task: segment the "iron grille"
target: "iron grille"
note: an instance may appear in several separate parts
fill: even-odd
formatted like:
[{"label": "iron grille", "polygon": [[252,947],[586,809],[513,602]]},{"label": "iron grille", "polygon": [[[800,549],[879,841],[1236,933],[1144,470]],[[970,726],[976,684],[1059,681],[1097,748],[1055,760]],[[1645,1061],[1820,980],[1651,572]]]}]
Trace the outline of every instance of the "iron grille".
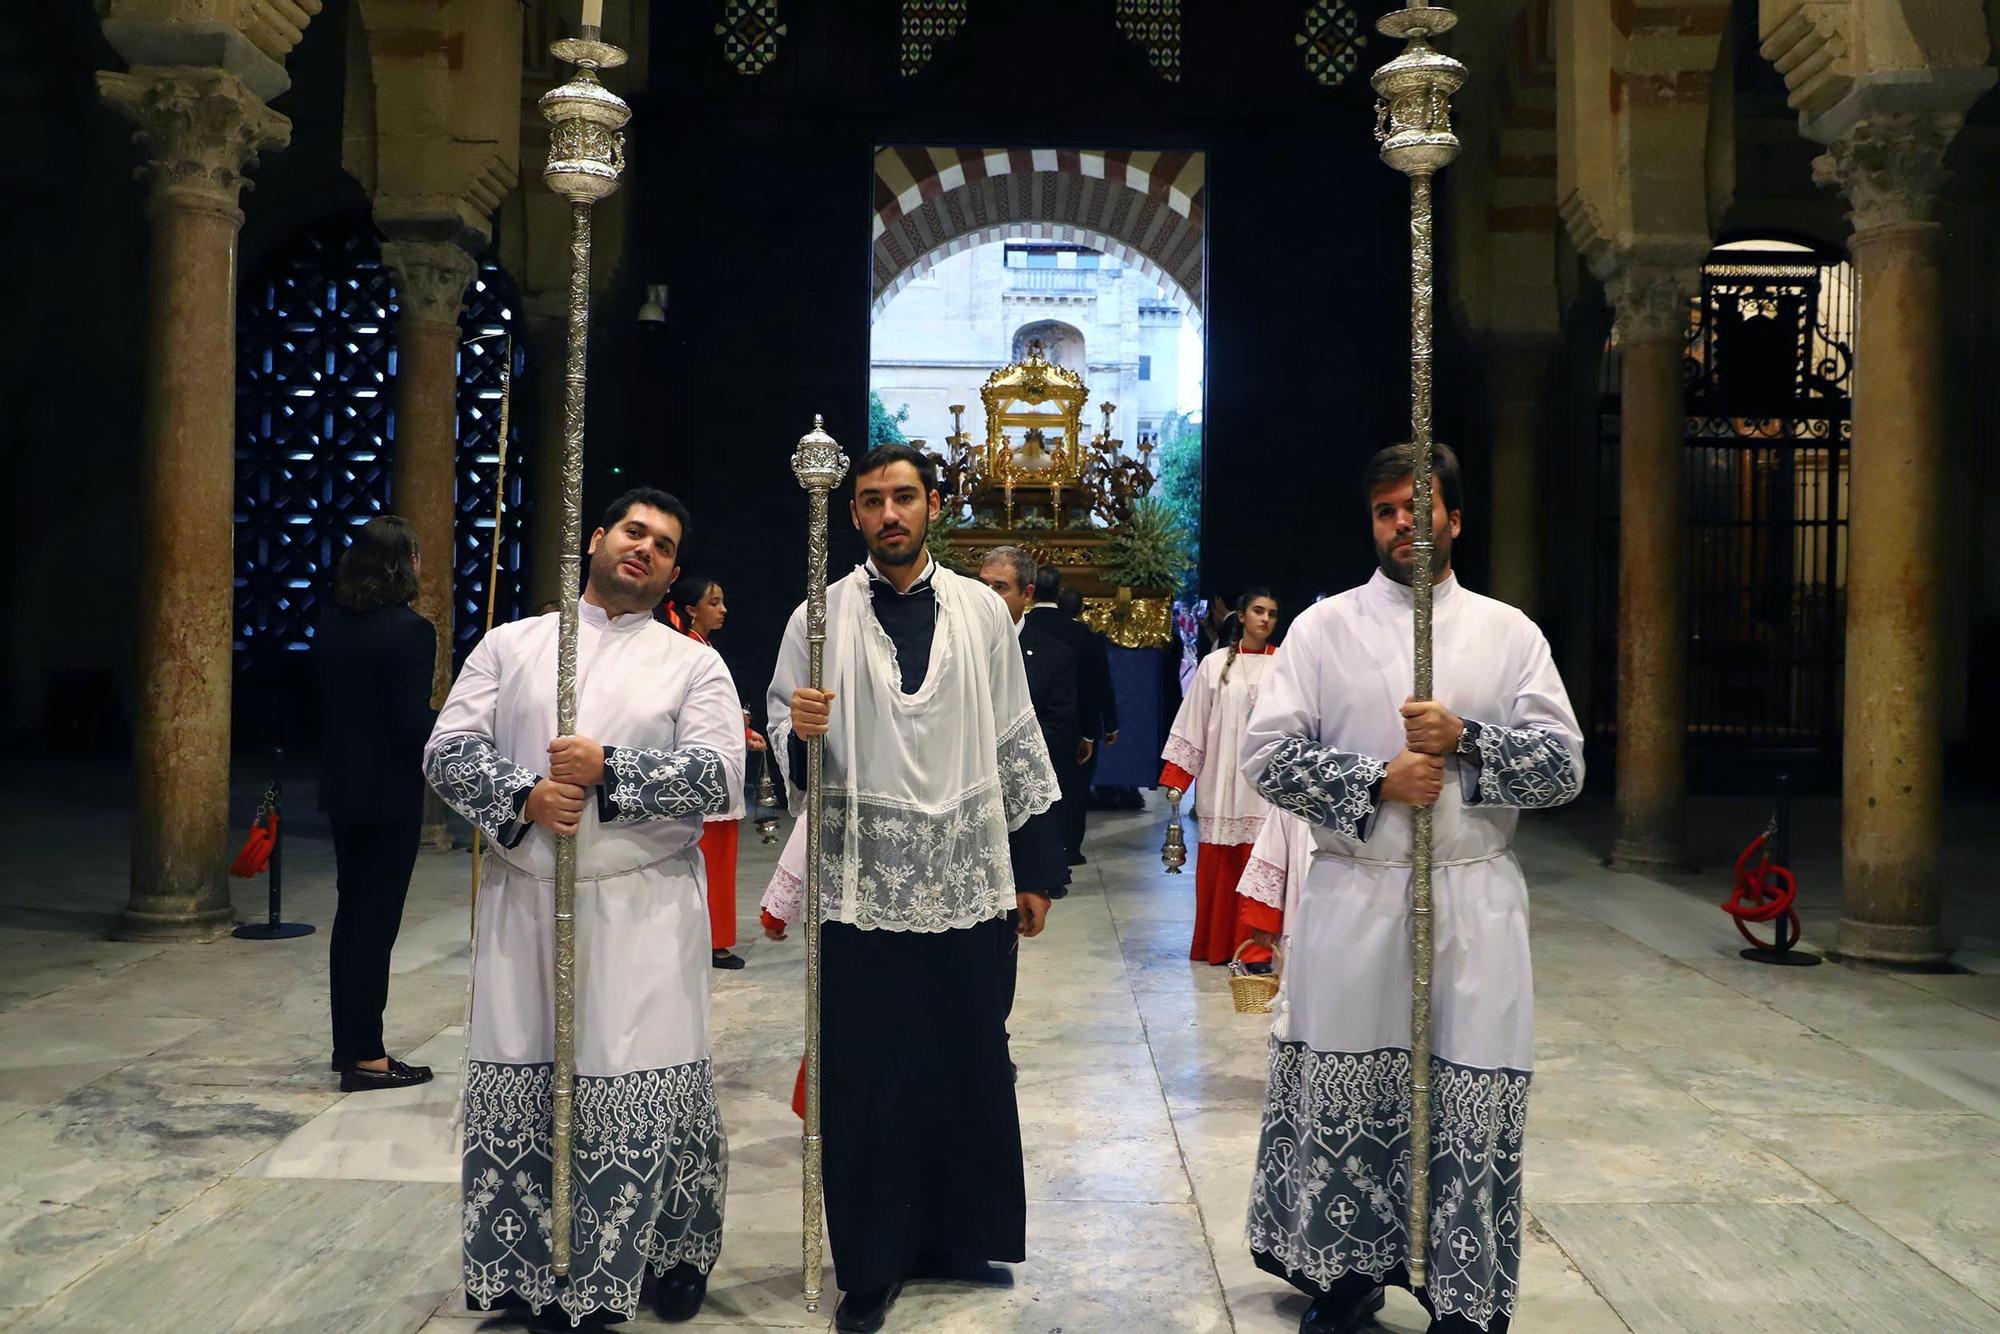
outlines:
[{"label": "iron grille", "polygon": [[[1694,754],[1766,752],[1837,764],[1843,699],[1847,480],[1851,434],[1853,291],[1850,267],[1836,259],[1796,249],[1727,248],[1712,252],[1690,313],[1684,368],[1689,616],[1689,742]],[[1618,509],[1618,361],[1615,348],[1605,359],[1601,418],[1595,732],[1615,733]]]},{"label": "iron grille", "polygon": [[[380,238],[366,219],[347,219],[305,232],[270,261],[239,299],[234,604],[234,655],[240,695],[271,695],[261,715],[278,739],[297,731],[306,679],[303,666],[336,563],[358,525],[392,510],[396,296],[393,276],[380,259]],[[460,346],[458,371],[453,663],[460,663],[481,634],[492,548],[503,337]],[[516,413],[507,470],[508,501],[496,622],[520,614],[527,481]],[[460,320],[464,338],[514,331],[519,304],[513,284],[495,264],[483,262]],[[513,343],[517,387],[524,354],[518,337]]]}]

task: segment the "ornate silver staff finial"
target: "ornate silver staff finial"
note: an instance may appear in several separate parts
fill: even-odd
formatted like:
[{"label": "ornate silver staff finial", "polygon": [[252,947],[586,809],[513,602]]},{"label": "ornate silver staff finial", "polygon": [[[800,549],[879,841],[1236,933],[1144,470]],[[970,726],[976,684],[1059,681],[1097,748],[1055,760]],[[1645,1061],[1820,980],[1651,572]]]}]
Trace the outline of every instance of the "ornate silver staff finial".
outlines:
[{"label": "ornate silver staff finial", "polygon": [[[557,668],[557,731],[570,736],[576,732],[578,608],[583,538],[581,512],[592,205],[617,190],[624,163],[622,130],[632,114],[626,103],[602,85],[595,71],[623,66],[626,53],[602,39],[596,20],[602,0],[585,0],[582,35],[552,43],[552,53],[579,68],[575,77],[544,95],[538,105],[552,128],[544,178],[551,191],[569,200],[572,208],[571,271],[568,294],[561,497],[565,539],[560,560],[560,605]],[[551,1261],[557,1278],[569,1274],[573,1223],[572,1157],[575,1072],[574,907],[577,860],[575,836],[556,838],[554,898],[554,1051],[551,1204]]]},{"label": "ornate silver staff finial", "polygon": [[[1414,651],[1414,700],[1430,700],[1433,686],[1433,507],[1432,494],[1433,174],[1456,159],[1460,146],[1450,123],[1450,98],[1466,81],[1466,67],[1432,47],[1428,39],[1452,30],[1457,20],[1453,11],[1420,0],[1385,16],[1376,24],[1381,34],[1407,42],[1406,48],[1377,71],[1371,81],[1378,95],[1375,133],[1383,162],[1409,177],[1411,254],[1410,450],[1416,530],[1411,555]],[[1430,1221],[1431,1095],[1431,992],[1433,961],[1432,882],[1433,811],[1419,806],[1412,811],[1412,961],[1411,1120],[1408,1237],[1408,1272],[1413,1289],[1426,1286]]]}]

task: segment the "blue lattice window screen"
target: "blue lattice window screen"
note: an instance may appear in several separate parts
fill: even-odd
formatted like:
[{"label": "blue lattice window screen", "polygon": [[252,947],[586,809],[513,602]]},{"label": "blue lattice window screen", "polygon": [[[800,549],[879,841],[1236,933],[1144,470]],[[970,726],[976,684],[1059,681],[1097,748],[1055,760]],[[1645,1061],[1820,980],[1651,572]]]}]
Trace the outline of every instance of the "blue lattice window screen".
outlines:
[{"label": "blue lattice window screen", "polygon": [[[234,650],[238,675],[283,691],[301,680],[286,660],[303,661],[330,588],[333,569],[356,527],[392,509],[396,300],[393,276],[380,260],[380,237],[365,219],[351,219],[309,230],[269,262],[239,298],[234,599]],[[462,661],[482,632],[492,541],[504,339],[496,338],[459,350],[453,665]],[[521,612],[527,484],[518,410],[511,422],[501,581],[495,621],[511,620]],[[516,289],[498,266],[485,261],[468,296],[460,327],[464,337],[514,331],[516,407],[523,363]]]}]

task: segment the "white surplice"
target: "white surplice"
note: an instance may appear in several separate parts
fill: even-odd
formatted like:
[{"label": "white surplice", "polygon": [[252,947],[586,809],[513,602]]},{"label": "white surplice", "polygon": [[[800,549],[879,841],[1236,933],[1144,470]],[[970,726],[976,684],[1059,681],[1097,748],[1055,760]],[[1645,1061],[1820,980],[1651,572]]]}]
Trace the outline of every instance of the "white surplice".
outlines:
[{"label": "white surplice", "polygon": [[[1378,1279],[1405,1263],[1409,1134],[1411,807],[1378,802],[1385,765],[1405,748],[1401,707],[1413,683],[1412,592],[1378,572],[1368,584],[1317,604],[1298,617],[1263,689],[1244,742],[1243,770],[1269,800],[1312,825],[1313,854],[1304,887],[1287,895],[1285,967],[1274,1018],[1267,1102],[1247,1233],[1252,1249],[1321,1287],[1356,1271]],[[1556,806],[1574,798],[1582,782],[1582,737],[1542,634],[1521,612],[1445,580],[1435,586],[1435,697],[1460,717],[1477,722],[1477,757],[1452,757],[1434,817],[1433,1138],[1429,1295],[1439,1313],[1460,1315],[1482,1328],[1514,1309],[1519,1264],[1521,1159],[1532,1056],[1532,1006],[1526,885],[1509,847],[1520,809]]]},{"label": "white surplice", "polygon": [[1246,654],[1223,648],[1206,655],[1189,684],[1162,750],[1162,759],[1197,780],[1194,791],[1199,842],[1229,847],[1253,843],[1271,807],[1238,769],[1242,743],[1250,716],[1275,654],[1267,653]]},{"label": "white surplice", "polygon": [[466,1065],[463,1228],[466,1292],[488,1305],[513,1290],[537,1308],[557,1300],[574,1319],[601,1308],[632,1315],[647,1264],[660,1271],[684,1262],[708,1271],[719,1251],[727,1157],[708,1055],[710,936],[698,840],[705,815],[721,813],[742,783],[743,727],[738,696],[720,655],[641,614],[612,618],[588,602],[580,608],[577,733],[607,746],[606,782],[591,793],[579,831],[575,927],[576,1062],[573,1260],[569,1283],[558,1291],[549,1256],[553,1033],[553,834],[519,821],[527,794],[548,768],[547,747],[556,734],[556,614],[496,627],[473,651],[455,683],[426,750],[426,773],[439,795],[491,838],[477,906],[473,1004]]}]

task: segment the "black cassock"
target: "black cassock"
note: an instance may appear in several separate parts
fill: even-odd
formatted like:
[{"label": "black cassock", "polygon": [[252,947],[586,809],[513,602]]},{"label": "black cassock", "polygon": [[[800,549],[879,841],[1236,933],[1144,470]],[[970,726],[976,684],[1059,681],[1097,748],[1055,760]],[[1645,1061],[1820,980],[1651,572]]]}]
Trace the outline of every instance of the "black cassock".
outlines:
[{"label": "black cassock", "polygon": [[[915,1276],[989,1261],[1015,1263],[1025,1260],[1025,1188],[1021,1136],[1005,1020],[1012,1001],[1015,930],[1011,916],[938,932],[872,930],[837,922],[822,926],[821,1097],[826,1217],[838,1284],[847,1292],[867,1292]],[[938,611],[928,575],[902,594],[880,578],[871,579],[871,607],[894,645],[905,693],[916,693],[926,678]],[[1009,837],[1018,890],[1057,891],[1068,878],[1056,822],[1037,818]],[[805,744],[793,735],[788,756],[795,786],[805,786]]]}]

